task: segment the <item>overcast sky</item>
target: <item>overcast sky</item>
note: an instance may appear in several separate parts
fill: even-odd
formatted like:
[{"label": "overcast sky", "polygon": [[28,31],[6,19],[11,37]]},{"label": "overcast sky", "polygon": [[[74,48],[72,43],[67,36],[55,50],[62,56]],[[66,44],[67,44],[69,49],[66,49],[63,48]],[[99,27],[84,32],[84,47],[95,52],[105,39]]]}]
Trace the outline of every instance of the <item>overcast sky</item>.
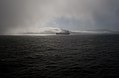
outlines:
[{"label": "overcast sky", "polygon": [[49,29],[54,28],[60,28],[67,29],[73,31],[77,31],[96,30],[109,30],[118,31],[119,29],[119,0],[0,0],[0,34],[11,33],[31,32],[39,32],[49,28]]}]

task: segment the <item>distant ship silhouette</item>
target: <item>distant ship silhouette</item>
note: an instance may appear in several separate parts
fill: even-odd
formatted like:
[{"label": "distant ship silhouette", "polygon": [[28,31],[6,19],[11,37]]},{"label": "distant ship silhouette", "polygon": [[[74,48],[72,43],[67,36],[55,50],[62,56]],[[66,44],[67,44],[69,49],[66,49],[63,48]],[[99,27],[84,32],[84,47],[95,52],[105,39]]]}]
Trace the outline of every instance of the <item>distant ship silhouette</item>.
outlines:
[{"label": "distant ship silhouette", "polygon": [[59,32],[55,34],[57,35],[70,35],[70,32],[67,30],[62,31],[64,32]]}]

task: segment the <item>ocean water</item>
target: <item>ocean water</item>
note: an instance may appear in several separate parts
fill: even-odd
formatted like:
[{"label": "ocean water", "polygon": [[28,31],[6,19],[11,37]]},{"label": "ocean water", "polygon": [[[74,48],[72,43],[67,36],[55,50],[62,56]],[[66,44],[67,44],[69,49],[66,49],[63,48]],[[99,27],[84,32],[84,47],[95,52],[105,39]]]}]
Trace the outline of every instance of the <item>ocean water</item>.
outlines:
[{"label": "ocean water", "polygon": [[73,35],[71,36],[0,36],[0,78],[119,78],[119,35]]}]

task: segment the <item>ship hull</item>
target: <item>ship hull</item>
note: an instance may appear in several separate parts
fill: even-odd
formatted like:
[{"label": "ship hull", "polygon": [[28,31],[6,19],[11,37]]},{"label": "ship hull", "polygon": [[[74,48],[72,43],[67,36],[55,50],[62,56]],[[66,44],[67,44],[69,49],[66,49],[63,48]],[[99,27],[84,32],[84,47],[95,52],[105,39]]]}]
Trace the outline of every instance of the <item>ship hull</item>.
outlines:
[{"label": "ship hull", "polygon": [[56,33],[56,35],[70,35],[70,33]]}]

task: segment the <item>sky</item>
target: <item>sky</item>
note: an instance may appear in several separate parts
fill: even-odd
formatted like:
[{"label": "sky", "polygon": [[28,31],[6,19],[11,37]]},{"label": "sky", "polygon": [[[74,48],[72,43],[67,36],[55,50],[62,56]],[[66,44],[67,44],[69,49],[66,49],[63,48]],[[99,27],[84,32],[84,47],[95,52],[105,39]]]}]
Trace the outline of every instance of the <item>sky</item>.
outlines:
[{"label": "sky", "polygon": [[43,32],[50,31],[48,32],[54,31],[61,30],[59,29],[64,29],[72,31],[119,31],[119,0],[0,0],[0,34],[13,34],[18,33],[37,32]]}]

